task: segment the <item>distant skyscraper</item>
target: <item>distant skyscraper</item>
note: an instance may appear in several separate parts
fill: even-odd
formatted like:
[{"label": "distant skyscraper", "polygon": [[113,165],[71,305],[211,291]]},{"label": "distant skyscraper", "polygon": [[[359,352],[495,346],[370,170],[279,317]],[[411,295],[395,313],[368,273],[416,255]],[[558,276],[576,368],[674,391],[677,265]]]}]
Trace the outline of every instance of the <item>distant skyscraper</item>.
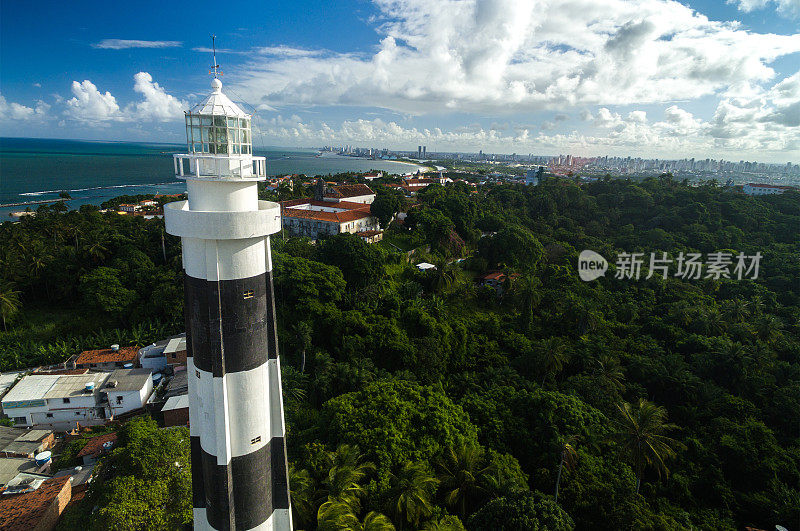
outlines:
[{"label": "distant skyscraper", "polygon": [[194,524],[195,530],[292,530],[291,520],[280,373],[273,292],[270,235],[281,230],[280,207],[274,203],[258,200],[257,182],[265,179],[265,158],[252,156],[250,117],[221,92],[222,83],[214,77],[210,96],[186,113],[188,154],[174,155],[176,177],[187,180],[188,201],[165,204],[166,232],[182,237],[187,343],[187,361]]},{"label": "distant skyscraper", "polygon": [[422,146],[422,158],[426,158],[427,157],[426,152],[426,146]]},{"label": "distant skyscraper", "polygon": [[418,146],[418,159],[421,159],[422,157],[422,145]]}]

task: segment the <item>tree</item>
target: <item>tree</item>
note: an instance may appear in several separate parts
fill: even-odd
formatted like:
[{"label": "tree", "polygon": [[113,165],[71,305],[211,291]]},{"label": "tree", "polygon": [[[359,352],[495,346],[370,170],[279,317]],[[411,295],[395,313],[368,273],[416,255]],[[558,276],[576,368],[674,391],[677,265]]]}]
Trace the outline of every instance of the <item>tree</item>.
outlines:
[{"label": "tree", "polygon": [[536,350],[542,376],[541,381],[543,387],[548,378],[554,377],[562,370],[564,365],[569,359],[569,355],[564,342],[560,337],[551,337],[539,342],[536,346]]},{"label": "tree", "polygon": [[479,500],[485,493],[485,486],[484,476],[489,472],[484,465],[483,449],[476,445],[460,445],[456,447],[449,447],[437,462],[437,468],[441,485],[447,505],[456,508],[461,518],[467,517],[466,509],[468,502],[470,507],[474,507]]},{"label": "tree", "polygon": [[397,194],[391,193],[378,193],[373,201],[370,205],[370,210],[371,214],[378,218],[379,222],[382,227],[387,227],[395,214],[402,207],[402,199]]},{"label": "tree", "polygon": [[539,262],[544,257],[544,250],[542,245],[527,228],[515,225],[511,225],[502,229],[493,236],[481,239],[479,245],[479,253],[491,263],[497,265],[503,265],[514,268],[523,269],[535,269]]},{"label": "tree", "polygon": [[289,466],[289,483],[291,491],[291,504],[294,518],[300,527],[305,528],[311,526],[315,522],[316,518],[315,482],[307,470],[303,469],[299,470],[291,463]]},{"label": "tree", "polygon": [[342,233],[322,240],[317,252],[317,259],[322,262],[339,268],[349,286],[358,289],[366,286],[381,279],[384,274],[384,255],[378,246],[370,245],[354,234]]},{"label": "tree", "polygon": [[351,506],[344,502],[335,500],[329,500],[321,505],[318,512],[317,531],[394,531],[395,527],[385,515],[373,511],[368,513],[363,520],[359,520],[357,513]]},{"label": "tree", "polygon": [[375,469],[375,465],[370,462],[366,462],[356,446],[341,444],[336,451],[328,455],[329,469],[327,477],[322,481],[323,491],[327,495],[329,500],[339,500],[347,503],[356,510],[360,507],[360,501],[364,494],[361,484]]},{"label": "tree", "polygon": [[99,267],[80,277],[80,289],[88,306],[98,311],[114,315],[120,315],[128,309],[136,296],[135,292],[125,287],[122,283],[119,270],[108,267]]},{"label": "tree", "polygon": [[560,459],[556,481],[554,497],[555,502],[558,502],[559,488],[563,469],[566,465],[567,470],[571,471],[576,464],[578,455],[575,449],[574,445],[578,438],[579,437],[573,435],[568,437],[564,440],[562,445]]},{"label": "tree", "polygon": [[421,520],[428,518],[433,512],[432,499],[439,482],[430,472],[424,463],[406,462],[396,474],[392,474],[390,480],[393,485],[392,490],[392,509],[401,530],[405,521],[417,529]]},{"label": "tree", "polygon": [[666,422],[667,414],[665,409],[642,398],[635,406],[625,402],[618,405],[619,415],[617,431],[612,434],[611,438],[621,444],[624,451],[628,453],[633,465],[636,476],[636,492],[638,493],[645,467],[650,466],[655,469],[659,477],[663,474],[668,475],[669,471],[665,464],[665,460],[676,457],[676,449],[683,448],[683,444],[663,434],[678,427]]},{"label": "tree", "polygon": [[358,391],[341,395],[328,401],[323,407],[321,432],[330,440],[359,445],[363,450],[367,459],[378,464],[378,478],[388,478],[390,470],[409,461],[424,461],[442,453],[449,446],[457,446],[461,444],[477,444],[476,430],[463,410],[449,399],[440,388],[424,386],[401,380],[379,380],[366,385]]},{"label": "tree", "polygon": [[519,530],[534,531],[572,531],[575,526],[572,519],[552,498],[537,491],[529,492],[499,498],[489,502],[481,508],[469,519],[468,528],[475,531],[515,531]]},{"label": "tree", "polygon": [[306,350],[311,347],[312,339],[311,334],[313,330],[310,323],[306,321],[299,321],[293,325],[294,336],[295,334],[296,347],[300,354],[301,362],[300,372],[303,373],[304,371],[306,359]]},{"label": "tree", "polygon": [[19,296],[20,292],[13,289],[12,285],[7,283],[0,283],[0,315],[2,318],[4,330],[7,330],[7,323],[20,312],[20,301]]}]

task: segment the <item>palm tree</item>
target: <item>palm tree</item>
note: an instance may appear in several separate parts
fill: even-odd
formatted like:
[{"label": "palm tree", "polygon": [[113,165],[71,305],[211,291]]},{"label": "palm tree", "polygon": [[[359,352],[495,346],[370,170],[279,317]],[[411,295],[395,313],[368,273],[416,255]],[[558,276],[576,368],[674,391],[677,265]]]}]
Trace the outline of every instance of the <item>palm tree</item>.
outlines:
[{"label": "palm tree", "polygon": [[748,302],[742,299],[738,298],[728,302],[725,306],[725,318],[732,322],[739,323],[745,322],[750,314],[750,308]]},{"label": "palm tree", "polygon": [[605,382],[608,386],[621,393],[625,389],[624,380],[624,370],[620,365],[617,359],[607,354],[603,354],[594,360],[596,365],[594,373],[601,381]]},{"label": "palm tree", "polygon": [[317,518],[317,531],[394,531],[395,528],[391,521],[384,515],[373,511],[368,513],[363,520],[359,520],[357,513],[352,506],[345,502],[337,500],[329,500],[321,505],[318,511]]},{"label": "palm tree", "polygon": [[636,475],[636,492],[639,492],[642,475],[645,467],[650,466],[654,468],[660,477],[669,474],[665,461],[676,456],[676,449],[685,448],[681,442],[662,434],[667,431],[678,428],[675,424],[666,423],[667,413],[664,408],[641,398],[637,404],[633,406],[626,402],[618,405],[620,416],[617,425],[617,431],[612,434],[611,438],[621,444],[624,450],[628,452],[632,461]]},{"label": "palm tree", "polygon": [[7,321],[14,317],[19,311],[21,306],[19,296],[20,292],[14,290],[10,283],[2,283],[0,286],[0,315],[2,318],[4,330],[7,330]]},{"label": "palm tree", "polygon": [[431,475],[427,467],[421,463],[406,462],[401,468],[397,474],[391,474],[391,481],[395,487],[391,507],[401,530],[405,521],[417,528],[421,520],[430,517],[433,511],[433,505],[431,501],[439,483],[438,479]]},{"label": "palm tree", "polygon": [[561,450],[561,454],[555,488],[555,493],[554,497],[556,502],[558,501],[559,489],[562,473],[562,469],[566,466],[567,470],[569,471],[573,470],[577,462],[577,452],[574,446],[578,439],[578,435],[572,435],[563,440]]},{"label": "palm tree", "polygon": [[535,309],[541,301],[541,280],[530,275],[525,275],[513,281],[512,288],[512,293],[517,304],[520,309],[521,324],[524,331],[529,331],[533,323]]},{"label": "palm tree", "polygon": [[441,293],[452,286],[456,278],[456,273],[453,265],[443,258],[435,261],[436,268],[433,271],[433,288],[436,293]]},{"label": "palm tree", "polygon": [[554,377],[563,369],[563,365],[568,361],[569,355],[561,338],[557,337],[550,337],[540,342],[537,346],[538,357],[542,374],[541,386],[543,387],[546,381],[550,376]]},{"label": "palm tree", "polygon": [[762,341],[768,344],[772,343],[780,334],[781,323],[779,319],[771,315],[763,315],[757,319],[754,327],[757,337]]},{"label": "palm tree", "polygon": [[375,470],[375,465],[370,462],[363,462],[363,458],[359,452],[357,447],[344,444],[337,447],[336,451],[328,455],[328,463],[330,467],[327,477],[323,481],[323,492],[327,495],[329,500],[335,500],[344,501],[354,506],[354,510],[360,506],[360,501],[364,494],[363,487],[359,484]]},{"label": "palm tree", "polygon": [[289,483],[291,490],[291,504],[295,520],[303,527],[312,526],[316,515],[315,490],[314,480],[306,469],[297,470],[292,463],[289,468]]},{"label": "palm tree", "polygon": [[447,505],[458,508],[459,516],[463,519],[466,515],[467,502],[473,502],[477,497],[485,492],[483,478],[489,470],[483,466],[483,453],[480,447],[473,445],[462,445],[455,448],[450,447],[438,461],[437,466],[439,473],[439,477]]},{"label": "palm tree", "polygon": [[300,372],[303,373],[304,371],[307,349],[311,347],[312,341],[312,328],[309,322],[305,321],[298,321],[293,327],[293,331],[295,335],[297,348],[300,352],[301,356],[301,363]]}]

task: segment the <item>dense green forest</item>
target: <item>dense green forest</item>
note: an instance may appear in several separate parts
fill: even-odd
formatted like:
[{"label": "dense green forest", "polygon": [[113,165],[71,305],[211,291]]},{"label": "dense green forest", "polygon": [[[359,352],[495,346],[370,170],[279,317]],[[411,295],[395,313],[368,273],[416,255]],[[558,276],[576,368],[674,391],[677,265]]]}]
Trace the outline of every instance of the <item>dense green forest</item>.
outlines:
[{"label": "dense green forest", "polygon": [[[509,529],[734,529],[800,525],[800,193],[752,198],[711,184],[693,187],[665,176],[637,181],[607,179],[584,185],[552,178],[538,187],[499,185],[474,192],[464,184],[433,185],[420,192],[404,223],[391,225],[382,244],[369,246],[352,235],[340,235],[315,244],[299,238],[272,238],[294,516],[297,529]],[[116,334],[128,342],[181,328],[180,243],[167,235],[162,248],[163,222],[96,213],[87,208],[82,213],[49,211],[0,228],[2,302],[8,329],[0,337],[3,370],[68,356],[78,346]],[[84,516],[81,525],[98,529],[145,529],[135,511],[114,511],[101,485],[112,482],[127,493],[125,503],[163,506],[151,520],[166,530],[187,519],[185,508],[169,496],[187,489],[188,478],[167,466],[154,466],[150,480],[178,486],[141,489],[132,466],[108,457],[101,466],[124,471],[93,486],[89,497],[99,510]],[[680,252],[762,254],[758,279],[614,278],[614,264],[620,252],[667,252],[672,258]],[[613,270],[594,282],[581,282],[576,271],[579,251],[591,249],[607,258]],[[508,273],[500,289],[479,286],[473,277],[492,268]],[[169,433],[146,423],[130,428],[157,445]],[[411,265],[419,259],[437,264],[437,270],[421,272]],[[185,437],[176,436],[168,443],[185,449]],[[410,256],[396,249],[417,249]]]}]

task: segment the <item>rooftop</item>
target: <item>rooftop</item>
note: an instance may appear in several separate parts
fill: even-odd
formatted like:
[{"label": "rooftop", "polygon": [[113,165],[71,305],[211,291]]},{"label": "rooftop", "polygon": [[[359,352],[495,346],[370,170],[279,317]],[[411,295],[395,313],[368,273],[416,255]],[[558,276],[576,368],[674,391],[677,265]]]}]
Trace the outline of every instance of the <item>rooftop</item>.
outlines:
[{"label": "rooftop", "polygon": [[86,445],[76,456],[77,458],[81,458],[85,456],[99,457],[105,450],[104,445],[109,442],[113,445],[117,439],[117,432],[113,432],[97,436],[90,439]]},{"label": "rooftop", "polygon": [[180,409],[184,409],[189,407],[188,395],[180,395],[176,396],[173,396],[168,399],[162,409],[162,412],[167,411]]},{"label": "rooftop", "polygon": [[0,396],[13,386],[16,381],[23,374],[20,372],[9,372],[0,374]]},{"label": "rooftop", "polygon": [[[2,458],[0,461],[0,486],[4,486],[22,472],[26,472],[30,473],[36,471],[36,462],[27,458]],[[0,518],[0,522],[2,522],[3,518]]]},{"label": "rooftop", "polygon": [[96,391],[108,377],[108,373],[89,373],[82,375],[41,375],[35,374],[24,377],[16,386],[11,389],[2,400],[4,409],[11,402],[21,402],[35,400],[62,398],[85,395],[85,387],[89,382],[94,383]]},{"label": "rooftop", "polygon": [[[147,380],[151,378],[151,370],[146,368],[139,368],[135,369],[118,369],[112,372],[106,381],[103,390],[108,391],[122,392],[131,391],[139,391],[146,385]],[[117,383],[112,385],[112,381]]]},{"label": "rooftop", "polygon": [[212,80],[212,93],[190,110],[190,114],[213,115],[247,118],[250,116],[240,109],[240,107],[231,101],[226,95],[221,92],[222,83],[216,78]]},{"label": "rooftop", "polygon": [[176,337],[169,340],[164,350],[164,353],[167,354],[178,352],[185,351],[187,350],[186,345],[186,338],[184,334],[183,337]]},{"label": "rooftop", "polygon": [[0,426],[0,453],[5,452],[15,454],[23,454],[27,455],[35,453],[41,445],[43,440],[53,433],[52,431],[39,429],[29,430],[23,428],[19,428]]},{"label": "rooftop", "polygon": [[3,529],[7,531],[25,531],[36,528],[41,518],[45,515],[55,499],[65,487],[69,487],[70,477],[66,476],[47,479],[38,489],[24,494],[0,496],[0,520],[3,524]]},{"label": "rooftop", "polygon": [[296,200],[285,201],[281,203],[282,216],[291,217],[342,223],[370,217],[370,205],[345,201],[334,203],[309,199],[294,199]]},{"label": "rooftop", "polygon": [[183,370],[181,371],[177,371],[167,385],[167,390],[165,394],[167,398],[175,396],[184,395],[188,394],[188,375],[187,371]]},{"label": "rooftop", "polygon": [[114,363],[121,362],[125,363],[132,362],[136,359],[139,348],[135,346],[131,347],[125,347],[114,350],[110,348],[106,349],[89,350],[81,352],[75,361],[76,365],[96,363]]},{"label": "rooftop", "polygon": [[358,183],[356,184],[349,184],[334,186],[331,189],[326,195],[328,197],[344,198],[368,195],[375,195],[375,193],[367,184]]}]

